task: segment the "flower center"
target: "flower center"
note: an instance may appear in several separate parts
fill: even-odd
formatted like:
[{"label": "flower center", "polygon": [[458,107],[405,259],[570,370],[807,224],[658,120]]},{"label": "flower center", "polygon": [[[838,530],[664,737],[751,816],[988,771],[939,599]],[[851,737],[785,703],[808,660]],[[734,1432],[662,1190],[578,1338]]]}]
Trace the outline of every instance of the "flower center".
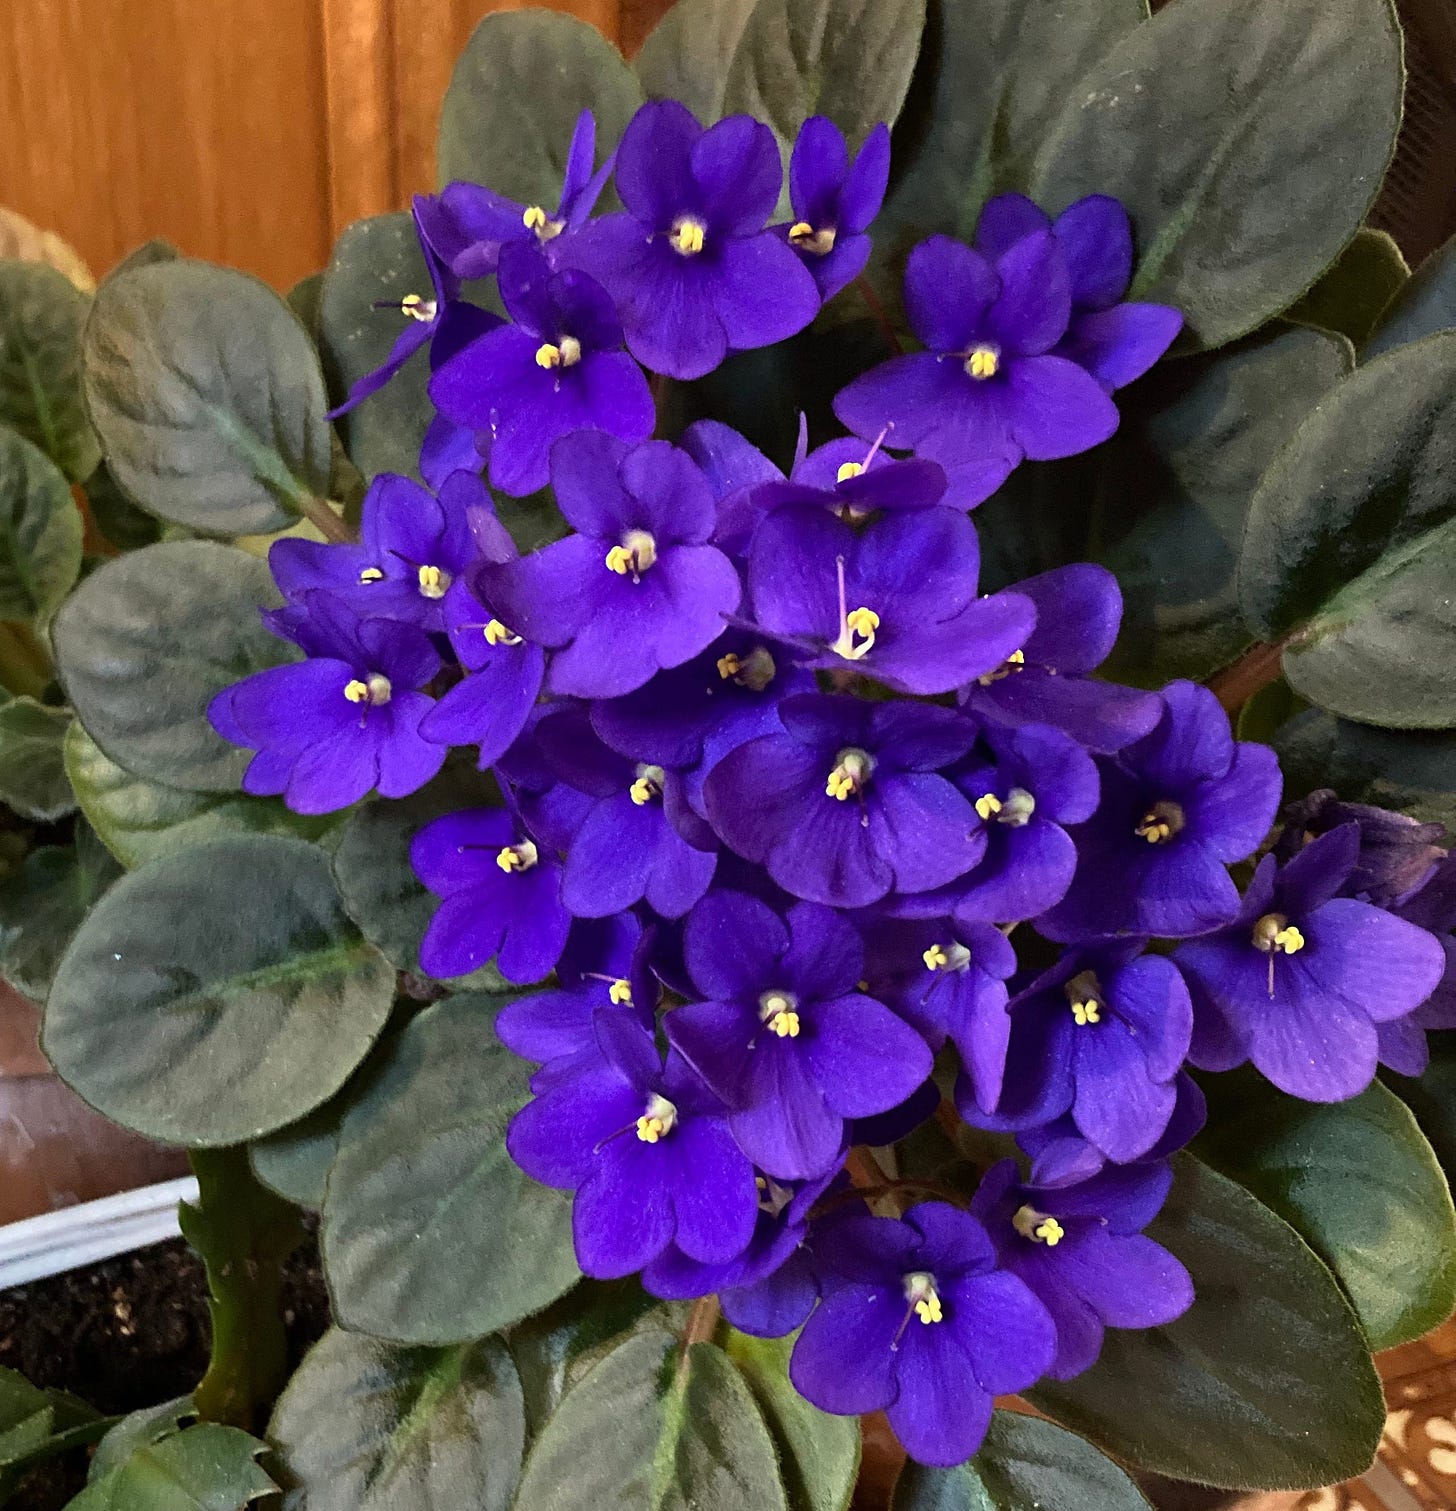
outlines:
[{"label": "flower center", "polygon": [[1165,844],[1182,831],[1186,824],[1185,812],[1179,803],[1168,800],[1160,800],[1152,805],[1144,814],[1141,821],[1135,828],[1134,833],[1151,845]]},{"label": "flower center", "polygon": [[1020,1235],[1032,1242],[1044,1244],[1048,1247],[1055,1247],[1065,1235],[1065,1230],[1056,1218],[1040,1212],[1029,1205],[1022,1205],[1012,1217],[1012,1225]]},{"label": "flower center", "polygon": [[877,632],[881,622],[877,613],[866,607],[859,607],[845,614],[840,634],[832,648],[841,657],[851,660],[861,660],[874,646]]},{"label": "flower center", "polygon": [[431,565],[421,565],[417,571],[418,588],[421,595],[427,599],[438,600],[444,597],[452,580],[450,575],[437,566]]},{"label": "flower center", "polygon": [[1263,952],[1293,954],[1305,947],[1306,941],[1298,927],[1290,924],[1287,916],[1277,913],[1269,913],[1260,917],[1252,928],[1252,941],[1254,946]]},{"label": "flower center", "polygon": [[933,944],[922,953],[922,958],[928,970],[948,972],[962,969],[969,964],[971,957],[969,949],[953,940],[948,946],[937,943]]},{"label": "flower center", "polygon": [[389,703],[392,695],[392,684],[388,678],[378,673],[371,673],[366,680],[352,679],[344,687],[344,696],[350,703],[373,706],[381,706]]},{"label": "flower center", "polygon": [[383,580],[385,576],[383,570],[375,566],[369,566],[362,569],[359,574],[358,581],[360,585],[369,585]]},{"label": "flower center", "polygon": [[1080,973],[1069,980],[1063,988],[1071,1009],[1075,1024],[1079,1026],[1101,1023],[1105,1000],[1096,973],[1089,970]]},{"label": "flower center", "polygon": [[1019,649],[1012,653],[1002,665],[976,679],[981,687],[987,687],[1025,668],[1025,656],[1023,651]]},{"label": "flower center", "polygon": [[582,349],[579,340],[570,336],[563,336],[558,344],[547,342],[542,344],[535,353],[536,364],[544,370],[573,367],[582,359]]},{"label": "flower center", "polygon": [[650,569],[657,559],[655,538],[645,530],[631,529],[624,534],[621,544],[611,548],[605,558],[605,564],[611,571],[624,576],[630,575],[634,582],[640,582],[642,573]]},{"label": "flower center", "polygon": [[965,362],[965,372],[975,380],[986,380],[996,376],[1000,367],[1000,348],[986,344],[979,344],[971,350]]},{"label": "flower center", "polygon": [[617,978],[610,983],[608,993],[611,1003],[618,1006],[633,1006],[631,982],[626,978]]},{"label": "flower center", "polygon": [[837,229],[831,226],[817,229],[807,222],[800,221],[791,226],[788,235],[789,242],[800,250],[807,251],[822,256],[833,250],[836,241]]},{"label": "flower center", "polygon": [[636,778],[629,789],[632,802],[639,807],[645,806],[662,795],[665,773],[662,767],[651,765],[638,765]]},{"label": "flower center", "polygon": [[755,1183],[758,1194],[758,1208],[771,1216],[776,1217],[789,1205],[793,1198],[793,1192],[770,1178],[760,1174],[755,1177]]},{"label": "flower center", "polygon": [[944,1321],[944,1312],[933,1275],[927,1272],[913,1272],[903,1276],[903,1290],[911,1312],[918,1317],[924,1326]]},{"label": "flower center", "polygon": [[536,845],[531,840],[523,840],[517,845],[503,847],[496,856],[496,864],[504,872],[508,874],[527,871],[533,868],[538,862],[539,857]]},{"label": "flower center", "polygon": [[499,620],[492,618],[484,625],[484,635],[487,643],[493,646],[505,645],[510,646],[520,644],[522,640],[521,636],[513,632]]},{"label": "flower center", "polygon": [[759,999],[759,1013],[761,1021],[770,1032],[781,1038],[797,1038],[801,1031],[801,1023],[798,999],[793,993],[777,988],[763,992]]},{"label": "flower center", "polygon": [[1035,810],[1035,799],[1031,793],[1021,787],[1012,787],[1004,801],[988,791],[976,800],[974,806],[982,821],[988,823],[994,820],[1010,827],[1024,827],[1029,821]]},{"label": "flower center", "polygon": [[635,1129],[637,1138],[644,1143],[655,1144],[668,1135],[677,1123],[677,1108],[665,1098],[655,1093],[648,1100],[644,1113],[636,1120]]},{"label": "flower center", "polygon": [[522,219],[525,227],[534,233],[539,241],[544,243],[553,239],[561,234],[565,227],[564,221],[549,217],[543,207],[536,204],[525,209]]},{"label": "flower center", "polygon": [[437,314],[437,301],[432,298],[427,299],[417,294],[412,293],[401,299],[400,308],[402,314],[421,323],[428,323],[434,320]]},{"label": "flower center", "polygon": [[869,780],[873,770],[873,758],[866,751],[856,748],[848,748],[839,752],[826,784],[826,794],[840,801],[844,801],[863,790]]},{"label": "flower center", "polygon": [[682,216],[675,221],[669,234],[669,240],[674,249],[681,255],[687,256],[699,254],[705,246],[706,228],[701,221],[689,216]]},{"label": "flower center", "polygon": [[772,682],[776,674],[776,665],[772,655],[766,647],[758,646],[745,657],[730,652],[718,659],[716,665],[721,680],[731,680],[755,693],[763,692]]}]

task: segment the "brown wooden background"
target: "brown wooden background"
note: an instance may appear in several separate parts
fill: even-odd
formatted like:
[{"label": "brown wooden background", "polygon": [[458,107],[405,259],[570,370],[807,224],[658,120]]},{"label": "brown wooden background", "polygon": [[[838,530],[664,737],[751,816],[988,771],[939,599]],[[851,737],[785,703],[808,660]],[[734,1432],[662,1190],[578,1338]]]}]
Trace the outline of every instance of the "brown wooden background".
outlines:
[{"label": "brown wooden background", "polygon": [[[324,264],[338,230],[357,217],[401,207],[412,192],[432,187],[437,112],[453,63],[477,21],[488,12],[518,8],[523,0],[0,0],[0,202],[69,240],[98,274],[148,237],[163,236],[190,254],[246,268],[282,288]],[[595,24],[630,52],[671,0],[544,0]]]}]

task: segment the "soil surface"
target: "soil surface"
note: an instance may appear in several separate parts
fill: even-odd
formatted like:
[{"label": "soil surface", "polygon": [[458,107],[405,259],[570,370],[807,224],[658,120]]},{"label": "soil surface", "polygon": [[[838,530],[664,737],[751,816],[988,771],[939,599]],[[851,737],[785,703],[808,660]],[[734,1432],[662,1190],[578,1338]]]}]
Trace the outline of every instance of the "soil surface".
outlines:
[{"label": "soil surface", "polygon": [[[119,1415],[190,1393],[206,1370],[210,1332],[203,1264],[182,1239],[178,1239],[133,1254],[0,1293],[0,1364],[19,1371],[37,1386],[68,1389],[108,1415]],[[286,1264],[284,1310],[292,1367],[328,1326],[330,1310],[312,1234]],[[9,1505],[10,1511],[59,1511],[85,1485],[86,1454],[75,1453],[36,1470]]]}]

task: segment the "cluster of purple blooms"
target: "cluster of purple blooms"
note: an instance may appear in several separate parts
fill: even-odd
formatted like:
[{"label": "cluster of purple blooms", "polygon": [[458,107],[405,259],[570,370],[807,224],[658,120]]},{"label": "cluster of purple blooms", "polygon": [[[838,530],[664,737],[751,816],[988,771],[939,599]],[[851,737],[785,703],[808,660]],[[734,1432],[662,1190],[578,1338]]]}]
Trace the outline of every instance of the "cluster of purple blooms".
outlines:
[{"label": "cluster of purple blooms", "polygon": [[[830,122],[808,120],[792,152],[789,220],[771,225],[783,175],[773,133],[744,116],[705,129],[679,104],[641,109],[611,162],[596,168],[591,117],[582,117],[555,213],[458,182],[414,209],[434,294],[402,302],[409,324],[387,366],[355,386],[354,404],[428,343],[435,407],[418,483],[385,475],[368,490],[359,545],[278,542],[270,561],[287,603],[267,618],[305,657],[227,688],[211,706],[217,730],[256,751],[243,785],[311,814],[420,789],[455,746],[474,747],[505,801],[433,821],[413,841],[414,869],[440,902],[420,952],[425,971],[450,980],[492,962],[505,980],[535,987],[499,1012],[499,1038],[539,1068],[507,1142],[535,1179],[574,1192],[575,1248],[588,1275],[630,1275],[665,1299],[717,1294],[736,1327],[770,1336],[801,1328],[790,1373],[805,1397],[833,1413],[885,1410],[912,1456],[934,1465],[961,1462],[979,1446],[995,1395],[1078,1374],[1097,1358],[1104,1329],[1158,1326],[1192,1304],[1189,1274],[1143,1231],[1168,1194],[1171,1156],[1202,1126],[1203,1098],[1188,1071],[1252,1064],[1287,1093],[1319,1101],[1351,1097],[1385,1064],[1418,1072],[1427,1028],[1456,1024],[1456,873],[1429,826],[1318,794],[1294,812],[1241,891],[1229,871],[1265,846],[1282,794],[1273,753],[1236,739],[1211,692],[1183,681],[1149,694],[1094,678],[1119,628],[1121,596],[1106,570],[1075,564],[983,597],[971,510],[1019,464],[1087,450],[1117,427],[1113,392],[1155,363],[1180,328],[1176,311],[1127,301],[1133,240],[1121,205],[1093,195],[1052,219],[1014,194],[988,204],[973,247],[935,236],[909,257],[904,308],[922,346],[850,382],[834,409],[850,435],[798,453],[787,476],[730,429],[708,420],[662,441],[643,369],[690,381],[736,350],[789,339],[862,272],[889,168],[888,132],[877,128],[853,156]],[[875,1216],[842,1172],[852,1144],[890,1145],[937,1112],[936,1056],[955,1111],[970,1125],[1016,1135],[1030,1170],[1009,1159],[986,1171],[968,1209],[938,1200]],[[520,557],[483,477],[514,496],[550,485],[570,534]],[[464,282],[496,275],[508,321],[461,300]],[[624,211],[591,216],[611,170]]]}]

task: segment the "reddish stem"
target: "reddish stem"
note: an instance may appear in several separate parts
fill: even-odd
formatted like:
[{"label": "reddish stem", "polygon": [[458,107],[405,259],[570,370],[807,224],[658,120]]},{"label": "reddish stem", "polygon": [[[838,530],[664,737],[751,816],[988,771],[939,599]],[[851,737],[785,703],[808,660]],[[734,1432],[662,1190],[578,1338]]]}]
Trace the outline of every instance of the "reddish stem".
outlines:
[{"label": "reddish stem", "polygon": [[1279,642],[1262,642],[1253,646],[1235,661],[1216,672],[1207,681],[1207,685],[1228,713],[1236,714],[1253,695],[1276,680],[1281,674],[1283,652],[1289,642],[1287,637]]},{"label": "reddish stem", "polygon": [[873,286],[862,273],[856,280],[856,286],[875,320],[878,324],[890,348],[895,355],[903,355],[903,347],[885,308]]}]

